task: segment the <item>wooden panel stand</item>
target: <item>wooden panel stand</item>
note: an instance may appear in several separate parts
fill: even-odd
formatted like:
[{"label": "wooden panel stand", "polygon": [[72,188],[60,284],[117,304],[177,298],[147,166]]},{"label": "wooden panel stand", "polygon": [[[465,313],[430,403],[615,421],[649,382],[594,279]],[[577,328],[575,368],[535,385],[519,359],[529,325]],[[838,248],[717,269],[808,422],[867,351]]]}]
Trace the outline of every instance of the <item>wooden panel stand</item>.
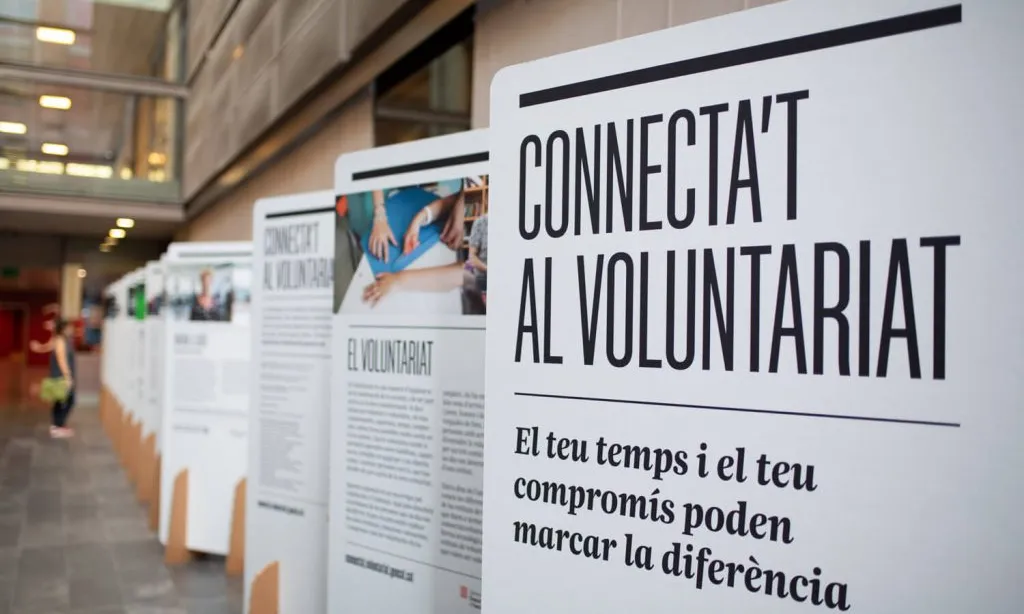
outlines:
[{"label": "wooden panel stand", "polygon": [[155,433],[150,433],[142,442],[138,460],[136,491],[140,503],[148,504],[152,503],[153,493],[152,467],[155,460],[155,455],[156,437]]},{"label": "wooden panel stand", "polygon": [[152,486],[152,496],[149,505],[149,512],[148,517],[150,530],[155,531],[159,531],[161,496],[161,472],[162,458],[160,454],[154,452],[154,460],[152,468],[151,480]]},{"label": "wooden panel stand", "polygon": [[226,573],[230,576],[237,576],[242,574],[244,569],[246,501],[247,481],[243,478],[236,486],[234,496],[232,520],[229,547],[226,563]]},{"label": "wooden panel stand", "polygon": [[124,453],[123,465],[130,484],[135,485],[137,476],[136,473],[137,464],[138,442],[137,438],[138,428],[138,424],[130,415],[127,419],[127,425],[125,429],[123,441]]},{"label": "wooden panel stand", "polygon": [[136,492],[138,488],[141,461],[142,445],[142,427],[141,420],[134,420],[132,430],[129,437],[129,443],[131,450],[131,462],[128,469],[129,478],[131,483],[136,486]]},{"label": "wooden panel stand", "polygon": [[117,441],[117,450],[119,458],[123,468],[127,469],[127,445],[131,423],[130,417],[119,404],[120,412],[120,426]]},{"label": "wooden panel stand", "polygon": [[188,470],[183,470],[178,473],[174,481],[172,493],[170,523],[165,555],[165,563],[169,565],[180,565],[191,561],[191,554],[187,547],[188,482]]},{"label": "wooden panel stand", "polygon": [[251,588],[250,605],[248,614],[279,614],[279,563],[275,561],[267,565],[254,577]]},{"label": "wooden panel stand", "polygon": [[99,398],[99,412],[101,424],[109,437],[109,430],[108,426],[110,409],[109,404],[109,394],[105,386],[101,386]]}]

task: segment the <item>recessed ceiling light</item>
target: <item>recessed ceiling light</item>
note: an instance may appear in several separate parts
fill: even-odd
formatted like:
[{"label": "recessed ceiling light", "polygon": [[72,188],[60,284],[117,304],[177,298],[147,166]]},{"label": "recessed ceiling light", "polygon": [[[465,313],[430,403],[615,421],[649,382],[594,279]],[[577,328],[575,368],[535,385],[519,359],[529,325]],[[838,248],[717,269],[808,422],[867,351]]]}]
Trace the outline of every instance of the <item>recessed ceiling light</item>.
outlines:
[{"label": "recessed ceiling light", "polygon": [[131,218],[118,218],[116,221],[116,225],[120,228],[129,229],[133,228],[136,222]]},{"label": "recessed ceiling light", "polygon": [[65,170],[66,175],[95,178],[108,179],[113,176],[113,168],[105,165],[98,165],[79,163],[67,163]]},{"label": "recessed ceiling light", "polygon": [[26,159],[22,158],[15,161],[15,169],[22,172],[32,172],[46,174],[64,174],[64,164],[58,161],[46,160],[42,161],[31,159]]},{"label": "recessed ceiling light", "polygon": [[64,45],[73,45],[76,39],[76,35],[74,31],[68,29],[41,26],[36,28],[36,35],[38,41]]},{"label": "recessed ceiling light", "polygon": [[126,230],[119,228],[111,228],[108,234],[109,237],[115,239],[122,239],[126,237]]},{"label": "recessed ceiling light", "polygon": [[41,147],[42,153],[50,155],[61,156],[66,156],[69,152],[67,145],[55,143],[43,143]]},{"label": "recessed ceiling light", "polygon": [[23,123],[18,122],[0,121],[0,133],[15,134],[21,135],[27,133],[27,126]]},{"label": "recessed ceiling light", "polygon": [[77,272],[77,276],[80,278],[85,278],[87,275],[87,270],[83,268],[79,268]]},{"label": "recessed ceiling light", "polygon": [[71,108],[72,104],[71,99],[63,96],[49,95],[41,95],[38,101],[41,107],[60,110],[67,110]]}]

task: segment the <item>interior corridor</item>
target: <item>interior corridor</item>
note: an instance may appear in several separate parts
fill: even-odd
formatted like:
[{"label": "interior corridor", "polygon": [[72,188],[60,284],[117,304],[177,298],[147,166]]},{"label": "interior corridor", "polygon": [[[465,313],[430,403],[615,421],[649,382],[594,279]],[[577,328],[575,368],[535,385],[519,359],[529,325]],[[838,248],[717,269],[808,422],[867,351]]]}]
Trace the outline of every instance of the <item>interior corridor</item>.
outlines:
[{"label": "interior corridor", "polygon": [[49,409],[33,399],[34,385],[44,374],[9,362],[0,362],[0,601],[0,614],[236,614],[242,612],[242,582],[225,576],[223,559],[196,560],[185,566],[169,568],[163,564],[163,549],[148,528],[145,509],[138,503],[99,420],[97,404],[93,398],[76,407],[70,422],[77,436],[63,440],[48,437]]}]

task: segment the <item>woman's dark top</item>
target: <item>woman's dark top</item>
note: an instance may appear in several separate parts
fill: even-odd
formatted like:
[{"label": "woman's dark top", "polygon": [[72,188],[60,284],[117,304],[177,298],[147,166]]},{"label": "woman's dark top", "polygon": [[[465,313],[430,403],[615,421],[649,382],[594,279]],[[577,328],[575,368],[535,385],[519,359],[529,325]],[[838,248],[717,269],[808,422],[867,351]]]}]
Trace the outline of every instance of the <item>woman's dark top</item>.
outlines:
[{"label": "woman's dark top", "polygon": [[[62,378],[63,376],[57,358],[56,339],[55,345],[53,350],[50,355],[50,363],[49,376],[52,378]],[[73,344],[65,338],[64,343],[66,350],[66,357],[68,368],[72,377],[75,375],[75,354]]]}]

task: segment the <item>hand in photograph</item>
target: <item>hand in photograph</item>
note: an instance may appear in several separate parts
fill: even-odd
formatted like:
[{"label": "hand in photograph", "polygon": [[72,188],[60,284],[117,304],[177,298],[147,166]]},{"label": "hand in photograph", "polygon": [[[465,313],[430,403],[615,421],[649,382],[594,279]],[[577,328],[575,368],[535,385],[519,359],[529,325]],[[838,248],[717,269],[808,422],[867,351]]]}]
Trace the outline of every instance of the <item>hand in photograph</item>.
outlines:
[{"label": "hand in photograph", "polygon": [[386,263],[389,257],[388,243],[398,247],[398,243],[388,222],[385,207],[385,200],[382,191],[377,190],[372,193],[373,203],[373,222],[369,239],[369,250],[371,254]]},{"label": "hand in photograph", "polygon": [[363,296],[363,301],[374,307],[399,284],[402,273],[384,273],[378,274],[374,282],[370,284],[364,289]]},{"label": "hand in photograph", "polygon": [[[403,253],[408,254],[417,248],[420,243],[419,239],[420,229],[429,225],[453,209],[457,202],[462,203],[462,192],[436,200],[419,211],[410,224],[404,238]],[[444,227],[448,232],[448,224]],[[441,238],[447,244],[448,240]]]},{"label": "hand in photograph", "polygon": [[454,263],[449,265],[416,269],[408,269],[395,273],[384,273],[378,274],[374,282],[368,285],[363,292],[363,301],[374,307],[389,294],[402,290],[428,292],[443,292],[453,290],[462,286],[463,282],[463,272],[461,263]]}]

